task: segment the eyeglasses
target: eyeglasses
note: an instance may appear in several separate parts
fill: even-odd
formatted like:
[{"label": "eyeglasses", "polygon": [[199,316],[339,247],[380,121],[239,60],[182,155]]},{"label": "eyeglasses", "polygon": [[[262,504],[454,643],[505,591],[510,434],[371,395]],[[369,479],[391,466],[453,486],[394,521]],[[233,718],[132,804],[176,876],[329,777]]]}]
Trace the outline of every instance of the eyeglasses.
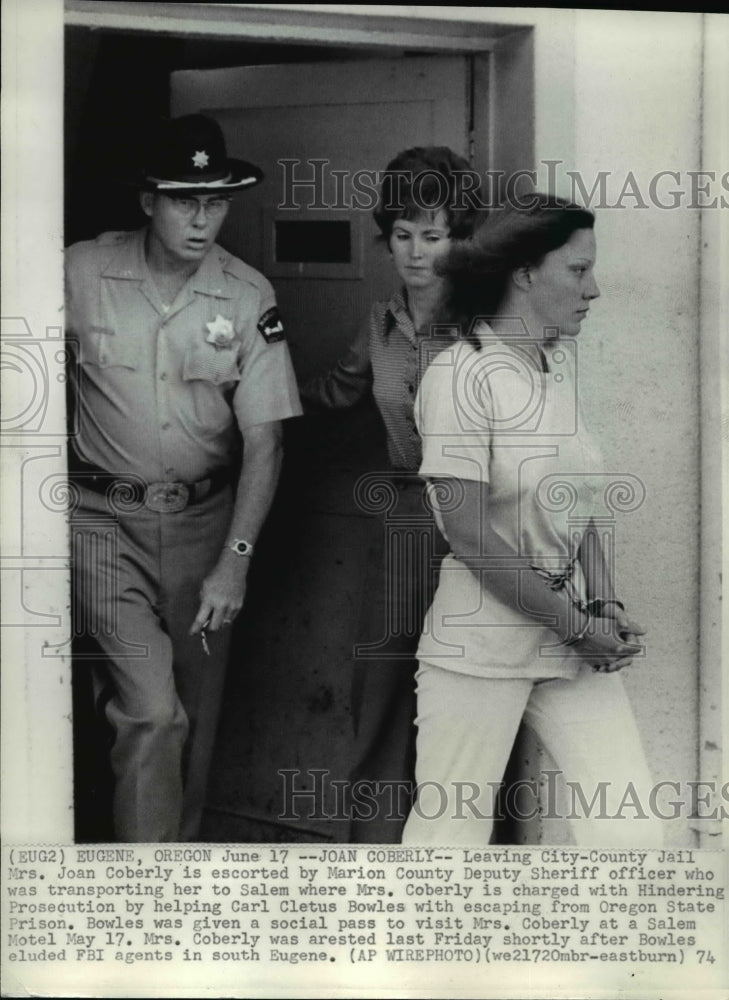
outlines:
[{"label": "eyeglasses", "polygon": [[231,201],[230,197],[213,197],[206,201],[192,197],[182,197],[167,195],[175,209],[179,214],[187,218],[195,217],[201,209],[211,218],[219,217],[226,211]]}]

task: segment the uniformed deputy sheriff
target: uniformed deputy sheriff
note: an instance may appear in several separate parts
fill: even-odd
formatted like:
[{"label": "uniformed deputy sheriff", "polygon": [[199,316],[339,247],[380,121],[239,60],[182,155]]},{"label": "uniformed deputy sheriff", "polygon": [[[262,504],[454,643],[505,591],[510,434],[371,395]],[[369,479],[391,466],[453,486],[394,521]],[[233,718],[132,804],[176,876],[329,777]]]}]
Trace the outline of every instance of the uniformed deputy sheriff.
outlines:
[{"label": "uniformed deputy sheriff", "polygon": [[128,842],[195,841],[199,831],[229,649],[230,626],[243,604],[250,558],[276,489],[281,457],[281,421],[301,413],[295,381],[272,288],[266,278],[215,243],[232,195],[260,182],[263,173],[250,163],[229,158],[218,123],[199,114],[164,122],[140,182],[140,204],[149,221],[141,231],[105,233],[93,241],[74,244],[67,252],[67,331],[79,354],[74,378],[79,426],[70,450],[70,477],[77,500],[72,525],[77,602],[75,613],[100,642],[104,665],[95,671],[95,691],[104,691],[106,715],[113,730],[114,818],[116,839]]}]

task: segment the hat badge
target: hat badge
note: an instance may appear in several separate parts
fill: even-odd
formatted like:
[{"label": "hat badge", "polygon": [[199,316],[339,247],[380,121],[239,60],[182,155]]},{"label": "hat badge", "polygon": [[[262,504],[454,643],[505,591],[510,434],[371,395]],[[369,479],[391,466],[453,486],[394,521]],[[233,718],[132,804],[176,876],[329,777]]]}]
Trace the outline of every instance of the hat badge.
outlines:
[{"label": "hat badge", "polygon": [[161,119],[157,130],[150,134],[144,165],[137,184],[146,190],[175,192],[178,196],[184,192],[207,191],[227,194],[258,184],[263,180],[263,172],[253,164],[228,156],[223,132],[217,121],[202,114],[192,114],[173,119]]}]

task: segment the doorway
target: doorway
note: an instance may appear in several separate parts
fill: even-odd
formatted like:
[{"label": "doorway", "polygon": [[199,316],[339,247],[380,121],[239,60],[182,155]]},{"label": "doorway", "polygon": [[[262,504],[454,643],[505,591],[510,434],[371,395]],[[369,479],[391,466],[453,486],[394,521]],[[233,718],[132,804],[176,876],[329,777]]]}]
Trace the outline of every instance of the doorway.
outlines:
[{"label": "doorway", "polygon": [[[387,297],[393,286],[386,249],[376,243],[371,211],[344,209],[336,177],[362,170],[380,171],[395,153],[410,145],[443,144],[468,157],[479,170],[493,163],[490,83],[497,54],[396,53],[383,60],[380,49],[361,50],[156,37],[135,38],[110,32],[93,44],[114,46],[118,63],[106,67],[106,81],[123,103],[125,82],[133,73],[138,83],[130,106],[122,105],[131,126],[148,109],[168,108],[173,115],[201,109],[219,118],[232,153],[264,166],[268,182],[243,198],[228,220],[220,242],[272,278],[284,314],[297,373],[302,380],[336,361],[374,299]],[[277,501],[260,543],[246,609],[238,625],[217,758],[209,794],[206,839],[219,841],[338,840],[346,828],[324,815],[288,824],[280,819],[281,770],[301,769],[305,785],[307,772],[327,770],[331,780],[347,777],[350,734],[349,682],[353,639],[360,608],[367,599],[364,568],[380,536],[376,522],[354,504],[353,485],[363,473],[385,467],[384,434],[371,399],[348,413],[294,422],[287,428],[287,461]],[[332,238],[325,259],[301,260],[302,230],[310,222],[346,231],[345,247]],[[323,204],[315,205],[315,190],[304,183],[287,196],[287,181],[312,181],[313,163],[325,161]],[[90,75],[86,81],[91,102],[103,110],[105,97]],[[293,234],[293,252],[281,255],[279,235],[287,227]],[[87,143],[98,135],[86,120]],[[147,59],[139,61],[139,46],[144,45]],[[325,790],[325,813],[333,805]],[[119,218],[119,229],[135,225]]]},{"label": "doorway", "polygon": [[[348,777],[351,740],[351,678],[362,610],[368,603],[368,567],[383,541],[381,518],[355,503],[356,485],[363,475],[388,469],[382,424],[371,396],[350,410],[314,413],[286,425],[285,465],[281,485],[251,572],[251,590],[236,630],[225,712],[219,734],[218,761],[210,787],[208,823],[211,839],[266,840],[284,832],[289,839],[345,839],[348,824],[338,816],[335,787]],[[219,242],[265,274],[274,283],[299,383],[328,370],[341,357],[376,299],[387,299],[397,287],[387,248],[380,242],[372,211],[378,175],[397,152],[412,146],[443,145],[466,157],[469,152],[469,59],[464,56],[431,56],[176,72],[171,79],[171,114],[201,111],[219,120],[231,155],[254,161],[266,174],[265,182],[233,203]],[[283,790],[316,787],[317,803],[312,809],[287,810]]]}]

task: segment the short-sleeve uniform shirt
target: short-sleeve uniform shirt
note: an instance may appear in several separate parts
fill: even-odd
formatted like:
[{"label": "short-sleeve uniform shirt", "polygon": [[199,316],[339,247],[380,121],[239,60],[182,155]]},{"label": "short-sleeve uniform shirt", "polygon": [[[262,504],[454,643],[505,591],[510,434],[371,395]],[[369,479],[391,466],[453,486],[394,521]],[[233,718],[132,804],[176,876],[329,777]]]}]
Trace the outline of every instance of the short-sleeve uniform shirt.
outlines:
[{"label": "short-sleeve uniform shirt", "polygon": [[237,430],[301,413],[294,375],[270,283],[262,275],[215,244],[170,306],[163,305],[143,255],[145,230],[130,233],[105,233],[96,240],[75,244],[67,250],[67,330],[78,351],[77,381],[78,433],[75,445],[82,458],[115,474],[135,474],[149,481],[197,481],[229,463],[236,449]]},{"label": "short-sleeve uniform shirt", "polygon": [[[458,479],[487,483],[490,526],[528,564],[550,574],[564,573],[571,565],[575,589],[584,596],[584,580],[576,558],[583,532],[604,486],[601,457],[578,409],[575,369],[576,344],[569,340],[545,348],[549,372],[539,372],[516,339],[498,340],[486,325],[480,327],[481,350],[462,341],[438,355],[425,374],[414,409],[423,444],[422,477],[454,480],[450,497],[432,490],[435,505],[458,504]],[[419,659],[454,671],[489,677],[575,677],[582,663],[557,641],[554,631],[504,602],[480,583],[470,569],[451,553],[444,561],[434,602],[427,618],[418,653]]]}]

